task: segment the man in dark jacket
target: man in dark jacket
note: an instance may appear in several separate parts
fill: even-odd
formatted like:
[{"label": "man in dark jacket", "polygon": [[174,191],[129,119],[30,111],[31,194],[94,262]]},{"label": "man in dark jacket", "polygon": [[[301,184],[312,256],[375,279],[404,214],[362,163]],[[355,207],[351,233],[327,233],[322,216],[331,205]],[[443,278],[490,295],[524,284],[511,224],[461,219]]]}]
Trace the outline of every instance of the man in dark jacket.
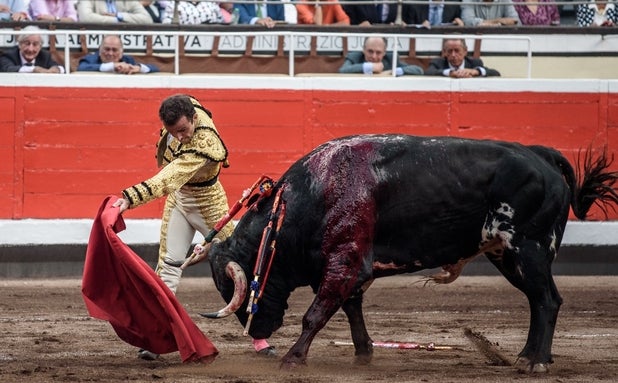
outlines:
[{"label": "man in dark jacket", "polygon": [[159,72],[159,69],[155,65],[138,63],[133,57],[123,54],[123,45],[120,36],[116,35],[108,35],[104,37],[97,53],[91,53],[81,58],[78,66],[77,71],[95,71],[124,74],[133,74]]},{"label": "man in dark jacket", "polygon": [[0,72],[42,73],[65,73],[64,68],[52,59],[50,52],[42,49],[43,43],[42,35],[38,33],[39,29],[34,26],[28,26],[22,30],[30,32],[17,36],[17,46],[12,47],[5,50],[0,54]]},{"label": "man in dark jacket", "polygon": [[273,28],[277,22],[285,22],[285,13],[284,4],[278,1],[266,3],[262,1],[257,3],[238,3],[234,4],[234,10],[238,10],[238,23],[241,24],[261,25],[269,28]]},{"label": "man in dark jacket", "polygon": [[459,26],[463,28],[464,24],[461,18],[460,4],[450,3],[445,4],[444,1],[428,1],[424,3],[403,4],[402,9],[402,20],[405,24],[422,26],[426,28],[445,26]]},{"label": "man in dark jacket", "polygon": [[444,39],[441,57],[430,61],[428,68],[425,72],[426,75],[441,76],[456,78],[468,78],[477,77],[500,76],[500,74],[497,70],[485,67],[482,59],[467,57],[467,46],[464,39],[459,38]]},{"label": "man in dark jacket", "polygon": [[[387,42],[385,38],[369,36],[365,39],[362,52],[351,52],[347,55],[343,64],[339,69],[339,73],[356,73],[369,75],[385,73],[386,74],[392,74],[393,66],[393,59],[392,54],[386,52]],[[422,75],[423,71],[421,67],[407,64],[398,61],[394,69],[397,76],[406,75]]]},{"label": "man in dark jacket", "polygon": [[349,17],[351,25],[355,25],[364,26],[378,24],[392,24],[396,21],[397,9],[397,4],[383,1],[378,2],[370,1],[365,4],[360,3],[354,4],[341,4],[345,12]]}]

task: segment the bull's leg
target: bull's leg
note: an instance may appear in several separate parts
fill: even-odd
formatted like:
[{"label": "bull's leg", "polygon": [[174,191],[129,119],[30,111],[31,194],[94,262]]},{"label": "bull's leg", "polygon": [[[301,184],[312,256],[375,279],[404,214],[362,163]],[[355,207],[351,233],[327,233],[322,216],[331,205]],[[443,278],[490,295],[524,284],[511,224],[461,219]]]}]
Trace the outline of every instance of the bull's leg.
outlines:
[{"label": "bull's leg", "polygon": [[311,344],[315,336],[325,325],[341,306],[341,299],[337,299],[324,293],[324,287],[322,286],[311,305],[303,317],[302,322],[302,331],[300,337],[283,358],[281,367],[286,368],[306,364],[306,358]]},{"label": "bull's leg", "polygon": [[[308,351],[311,343],[315,336],[345,302],[348,310],[356,311],[352,314],[353,321],[351,323],[353,333],[357,334],[360,327],[368,339],[362,318],[362,312],[360,308],[361,301],[346,303],[354,293],[360,291],[364,283],[372,279],[372,274],[370,258],[372,236],[366,235],[366,231],[372,232],[372,224],[366,223],[362,230],[352,225],[341,225],[337,228],[333,228],[326,236],[323,247],[323,252],[327,261],[324,267],[325,271],[315,298],[302,320],[302,331],[299,338],[282,360],[282,367],[289,367],[300,364],[305,364]],[[346,222],[361,222],[361,218],[351,216],[353,212],[362,216],[363,211],[349,209]],[[342,237],[348,241],[341,241]]]},{"label": "bull's leg", "polygon": [[365,325],[362,310],[362,302],[363,296],[361,292],[344,301],[342,308],[347,316],[350,326],[352,339],[355,349],[356,364],[368,364],[371,360],[373,352],[373,342],[368,333]]},{"label": "bull's leg", "polygon": [[552,363],[551,348],[558,314],[562,299],[558,292],[551,273],[551,261],[554,252],[534,241],[522,240],[515,249],[506,249],[501,259],[489,258],[492,262],[513,285],[524,293],[529,301],[530,313],[530,325],[527,340],[523,349],[519,354],[519,363],[525,365],[528,372],[547,372],[548,364]]}]

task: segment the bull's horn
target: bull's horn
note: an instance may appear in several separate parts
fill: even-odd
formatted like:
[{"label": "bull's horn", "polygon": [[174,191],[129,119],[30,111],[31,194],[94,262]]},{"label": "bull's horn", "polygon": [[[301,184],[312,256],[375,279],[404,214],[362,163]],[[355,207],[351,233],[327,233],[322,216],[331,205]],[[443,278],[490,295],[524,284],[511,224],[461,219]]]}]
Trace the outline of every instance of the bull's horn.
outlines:
[{"label": "bull's horn", "polygon": [[244,301],[247,289],[247,280],[243,269],[235,262],[230,261],[226,266],[226,275],[234,281],[234,295],[227,306],[217,312],[209,313],[200,313],[200,315],[209,318],[223,318],[228,316],[238,310]]}]

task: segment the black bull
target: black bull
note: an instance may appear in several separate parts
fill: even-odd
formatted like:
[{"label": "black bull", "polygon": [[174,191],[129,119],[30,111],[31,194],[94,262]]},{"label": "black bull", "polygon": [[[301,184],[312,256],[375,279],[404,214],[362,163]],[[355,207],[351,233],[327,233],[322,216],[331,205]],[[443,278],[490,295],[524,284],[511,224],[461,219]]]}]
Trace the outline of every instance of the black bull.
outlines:
[{"label": "black bull", "polygon": [[[592,204],[618,203],[618,195],[614,186],[618,173],[606,170],[612,164],[603,151],[596,159],[586,156],[584,173],[579,181],[571,165],[559,152],[550,148],[487,140],[482,141],[443,137],[418,137],[402,135],[370,135],[346,137],[327,142],[293,164],[275,185],[274,192],[283,187],[281,198],[286,204],[285,218],[276,239],[276,254],[258,311],[252,319],[249,334],[255,338],[267,338],[281,326],[290,293],[297,287],[310,285],[317,295],[303,317],[301,336],[282,359],[282,366],[305,364],[311,341],[340,307],[349,319],[357,363],[369,363],[372,353],[372,341],[366,330],[362,310],[362,295],[374,278],[440,267],[445,271],[433,277],[436,282],[447,283],[456,279],[464,264],[480,253],[485,255],[506,278],[528,298],[531,313],[528,338],[518,360],[530,371],[544,372],[552,361],[551,347],[561,299],[552,277],[551,266],[561,243],[570,208],[579,219],[584,219]],[[227,241],[212,246],[208,254],[216,286],[228,304],[218,316],[235,313],[244,326],[249,318],[245,310],[248,299],[246,275],[252,275],[263,230],[269,221],[275,193],[257,202],[240,220],[232,236]],[[239,275],[245,282],[239,294],[231,277]],[[229,270],[236,263],[243,272]]]}]

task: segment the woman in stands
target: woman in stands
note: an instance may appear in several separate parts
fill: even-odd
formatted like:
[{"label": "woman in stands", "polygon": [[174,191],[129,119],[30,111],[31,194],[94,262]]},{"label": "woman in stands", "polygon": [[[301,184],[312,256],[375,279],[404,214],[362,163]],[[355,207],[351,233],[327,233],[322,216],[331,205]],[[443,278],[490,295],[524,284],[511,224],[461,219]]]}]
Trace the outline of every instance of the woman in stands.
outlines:
[{"label": "woman in stands", "polygon": [[519,16],[522,25],[539,25],[543,26],[558,25],[560,24],[560,17],[558,8],[554,0],[513,0],[515,9]]},{"label": "woman in stands", "polygon": [[576,15],[577,22],[580,27],[599,26],[614,26],[618,21],[618,13],[615,4],[611,2],[591,0],[590,2],[578,5]]}]

